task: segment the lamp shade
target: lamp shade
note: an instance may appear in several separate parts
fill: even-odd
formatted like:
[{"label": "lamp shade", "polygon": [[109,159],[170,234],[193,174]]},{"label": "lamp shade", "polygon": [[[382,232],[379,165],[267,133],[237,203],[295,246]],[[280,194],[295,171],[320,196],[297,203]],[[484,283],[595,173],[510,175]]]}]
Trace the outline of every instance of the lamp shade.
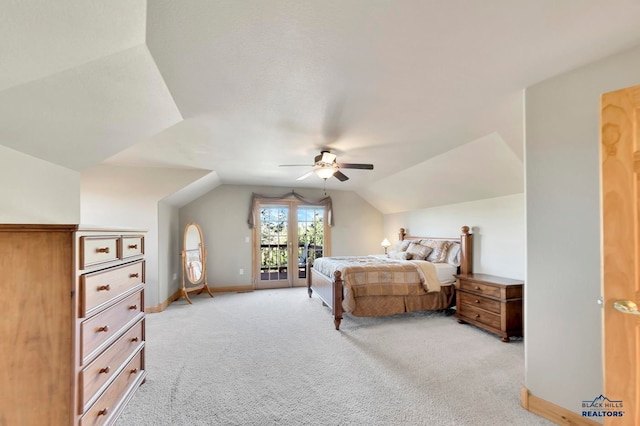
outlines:
[{"label": "lamp shade", "polygon": [[385,248],[387,248],[391,245],[390,241],[386,238],[385,237],[381,243],[381,246]]},{"label": "lamp shade", "polygon": [[321,178],[323,179],[327,179],[334,175],[334,174],[337,170],[337,168],[331,167],[322,167],[317,169],[313,171]]}]

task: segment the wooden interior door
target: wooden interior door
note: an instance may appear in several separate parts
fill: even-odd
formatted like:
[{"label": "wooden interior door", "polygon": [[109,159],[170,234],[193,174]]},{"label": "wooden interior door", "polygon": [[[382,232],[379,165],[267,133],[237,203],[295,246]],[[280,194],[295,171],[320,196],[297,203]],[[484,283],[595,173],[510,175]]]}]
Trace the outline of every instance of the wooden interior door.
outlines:
[{"label": "wooden interior door", "polygon": [[640,157],[638,115],[640,108],[640,85],[604,94],[601,105],[601,153],[603,256],[604,341],[604,396],[611,401],[621,401],[622,417],[604,417],[605,424],[626,425],[640,425],[640,371],[638,359],[640,355],[640,314],[636,304],[640,303],[639,281],[640,271],[640,221],[638,216],[640,212]]}]

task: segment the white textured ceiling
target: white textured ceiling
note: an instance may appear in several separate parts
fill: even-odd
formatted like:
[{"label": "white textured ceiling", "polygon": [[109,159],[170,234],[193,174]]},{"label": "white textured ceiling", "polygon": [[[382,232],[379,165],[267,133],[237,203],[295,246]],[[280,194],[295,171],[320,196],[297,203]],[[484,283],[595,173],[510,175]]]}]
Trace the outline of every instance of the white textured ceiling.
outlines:
[{"label": "white textured ceiling", "polygon": [[[306,168],[278,168],[279,164],[310,163],[321,148],[332,148],[341,162],[374,163],[374,171],[346,170],[349,182],[327,181],[327,189],[355,190],[383,211],[390,211],[389,200],[400,192],[404,195],[391,210],[398,211],[522,191],[522,180],[508,181],[513,174],[522,174],[523,88],[547,78],[640,43],[640,2],[633,0],[549,0],[527,1],[499,0],[476,1],[462,0],[218,0],[88,1],[0,0],[0,144],[80,171],[102,164],[194,169],[215,173],[211,182],[321,187],[324,182],[313,176],[301,182],[294,181]],[[484,147],[483,155],[464,165],[466,172],[452,175],[446,180],[452,192],[434,191],[424,184],[396,189],[407,176],[427,176],[437,159],[444,170],[462,167],[456,157],[472,158],[478,146]],[[467,173],[477,176],[492,188],[469,186]],[[494,157],[501,167],[484,167]]]}]

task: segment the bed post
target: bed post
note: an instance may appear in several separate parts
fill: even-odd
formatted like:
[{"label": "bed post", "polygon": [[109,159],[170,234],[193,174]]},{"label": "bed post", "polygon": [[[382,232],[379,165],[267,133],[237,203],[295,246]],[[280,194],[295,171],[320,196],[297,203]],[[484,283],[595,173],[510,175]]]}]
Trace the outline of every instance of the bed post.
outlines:
[{"label": "bed post", "polygon": [[399,233],[399,240],[402,241],[404,240],[406,235],[406,231],[405,228],[400,228]]},{"label": "bed post", "polygon": [[312,286],[311,275],[312,259],[308,257],[306,264],[306,269],[307,289],[309,297],[310,299],[312,296]]},{"label": "bed post", "polygon": [[461,249],[462,255],[460,265],[460,274],[468,274],[472,273],[472,235],[469,231],[469,227],[464,225],[461,229],[462,233],[461,238]]},{"label": "bed post", "polygon": [[343,282],[340,271],[335,271],[334,273],[332,307],[333,309],[335,329],[338,330],[342,319],[343,307],[342,309],[343,286]]}]

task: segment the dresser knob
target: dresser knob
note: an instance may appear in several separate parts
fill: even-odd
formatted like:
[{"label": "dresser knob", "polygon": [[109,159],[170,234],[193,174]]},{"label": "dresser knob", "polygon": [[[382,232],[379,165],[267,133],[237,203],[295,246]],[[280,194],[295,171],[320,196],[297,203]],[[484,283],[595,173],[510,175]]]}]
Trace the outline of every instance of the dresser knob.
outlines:
[{"label": "dresser knob", "polygon": [[108,332],[109,328],[108,325],[104,325],[106,326],[98,327],[96,330],[96,332]]},{"label": "dresser knob", "polygon": [[479,303],[481,302],[477,299],[476,298],[475,303]]},{"label": "dresser knob", "polygon": [[105,367],[99,370],[99,373],[109,373],[110,369],[110,367],[108,366],[106,367]]},{"label": "dresser knob", "polygon": [[133,337],[132,339],[131,337],[131,342],[138,342],[139,340],[139,338],[137,337]]},{"label": "dresser knob", "polygon": [[106,253],[108,254],[110,250],[109,247],[106,247],[102,248],[96,248],[96,252],[99,253]]},{"label": "dresser knob", "polygon": [[139,276],[139,274],[137,273],[133,273],[129,275],[129,278],[138,278]]},{"label": "dresser knob", "polygon": [[100,291],[109,291],[110,289],[110,285],[100,285],[102,286],[98,286],[97,290]]},{"label": "dresser knob", "polygon": [[99,416],[106,416],[108,412],[108,409],[106,408],[104,408],[100,410],[97,414]]},{"label": "dresser knob", "polygon": [[475,317],[475,318],[479,318],[480,316],[480,314],[476,314]]},{"label": "dresser knob", "polygon": [[480,287],[476,286],[475,287],[474,286],[475,290],[481,290]]},{"label": "dresser knob", "polygon": [[137,249],[138,245],[137,247],[137,244],[130,244],[129,246],[128,244],[128,249]]},{"label": "dresser knob", "polygon": [[130,307],[129,305],[129,310],[137,310],[138,308],[138,306],[136,305],[131,305]]},{"label": "dresser knob", "polygon": [[135,368],[131,370],[130,373],[133,374],[137,374],[138,372],[138,368]]}]

